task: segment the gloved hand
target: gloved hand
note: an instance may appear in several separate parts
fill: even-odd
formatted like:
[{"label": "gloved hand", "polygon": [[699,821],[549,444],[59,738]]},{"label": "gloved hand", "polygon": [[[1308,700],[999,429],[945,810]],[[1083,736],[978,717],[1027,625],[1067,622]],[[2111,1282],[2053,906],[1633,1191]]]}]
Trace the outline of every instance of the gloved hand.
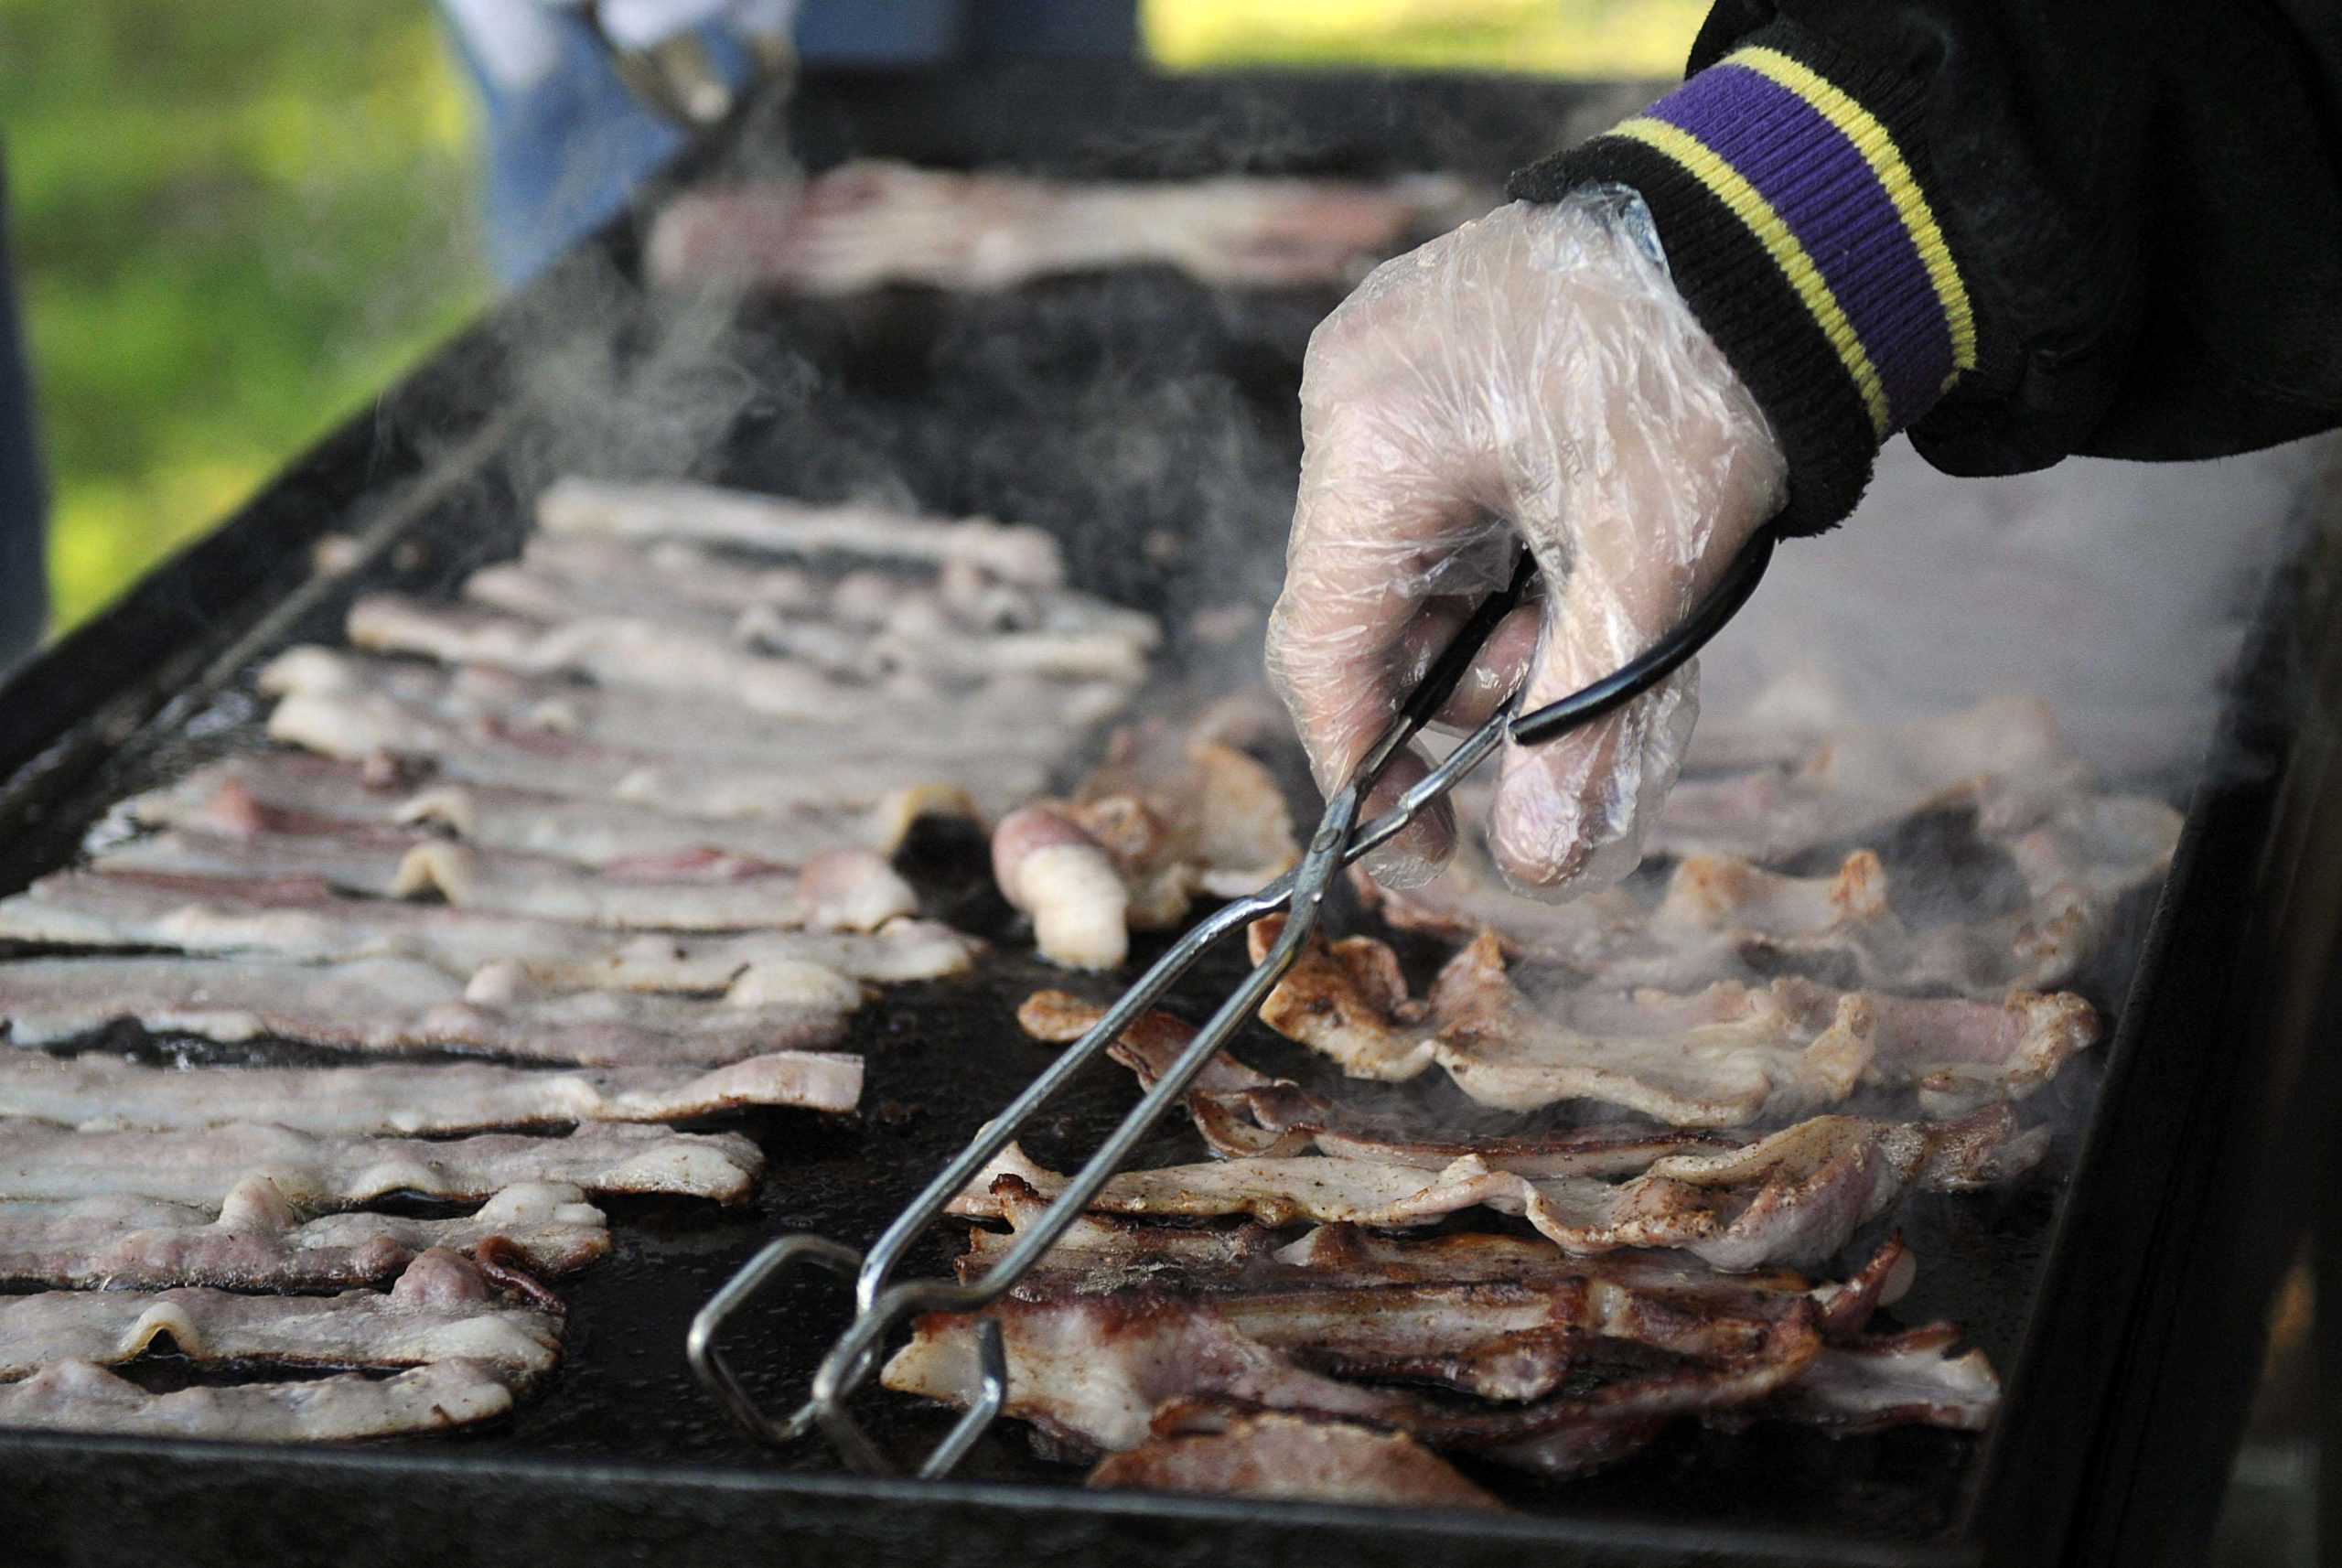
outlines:
[{"label": "gloved hand", "polygon": [[[1298,726],[1321,787],[1338,787],[1479,597],[1508,579],[1516,540],[1534,553],[1547,593],[1503,622],[1441,719],[1454,728],[1478,725],[1525,679],[1524,710],[1577,689],[1630,660],[1681,618],[1784,496],[1785,461],[1756,403],[1674,290],[1647,210],[1632,192],[1608,188],[1580,191],[1553,206],[1512,203],[1381,266],[1315,331],[1305,364],[1304,458],[1284,585],[1269,627],[1268,667]],[[1639,859],[1640,827],[1671,787],[1697,711],[1695,668],[1688,665],[1653,692],[1595,724],[1532,750],[1503,749],[1488,836],[1499,866],[1523,892],[1555,898],[1618,879]],[[1454,819],[1445,811],[1380,851],[1369,868],[1393,887],[1428,881],[1454,845]],[[1426,769],[1420,755],[1396,758],[1367,811],[1380,811]]]}]

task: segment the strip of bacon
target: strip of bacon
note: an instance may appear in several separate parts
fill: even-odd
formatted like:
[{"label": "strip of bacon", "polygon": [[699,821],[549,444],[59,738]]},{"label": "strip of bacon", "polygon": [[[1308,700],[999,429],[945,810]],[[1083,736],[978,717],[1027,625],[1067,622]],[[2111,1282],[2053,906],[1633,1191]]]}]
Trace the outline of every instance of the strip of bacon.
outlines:
[{"label": "strip of bacon", "polygon": [[1152,1437],[1132,1449],[1108,1456],[1091,1470],[1085,1484],[1091,1487],[1317,1500],[1392,1507],[1501,1509],[1501,1503],[1406,1434],[1352,1423],[1273,1412],[1233,1418],[1210,1432],[1192,1430]]},{"label": "strip of bacon", "polygon": [[292,751],[265,751],[211,764],[168,786],[123,802],[113,816],[134,826],[212,832],[316,831],[336,823],[398,827],[441,833],[491,850],[548,855],[589,865],[656,857],[716,854],[781,865],[799,865],[843,846],[892,854],[912,823],[923,816],[973,817],[976,806],[960,791],[934,787],[869,808],[817,808],[758,818],[697,819],[664,811],[653,805],[591,800],[486,785],[385,779],[379,768]]},{"label": "strip of bacon", "polygon": [[134,1359],[166,1337],[179,1354],[196,1361],[257,1361],[286,1366],[403,1368],[464,1359],[491,1368],[510,1381],[527,1381],[551,1369],[559,1358],[562,1319],[549,1312],[509,1306],[476,1264],[452,1251],[431,1251],[410,1262],[389,1291],[356,1290],[331,1295],[257,1295],[207,1287],[181,1287],[156,1294],[119,1290],[55,1292],[0,1297],[0,1381],[26,1377],[63,1359],[109,1366]]},{"label": "strip of bacon", "polygon": [[94,859],[95,869],[236,880],[314,875],[346,892],[389,898],[436,897],[457,907],[620,929],[710,930],[802,928],[867,929],[917,912],[917,895],[880,854],[865,850],[831,850],[804,873],[827,897],[809,899],[794,868],[715,853],[640,858],[592,870],[558,859],[453,843],[390,827],[354,827],[308,822],[263,825],[244,833],[172,829],[102,849]]},{"label": "strip of bacon", "polygon": [[[1789,978],[1758,989],[1724,982],[1692,996],[1574,991],[1532,1002],[1511,983],[1496,937],[1486,932],[1448,962],[1425,999],[1411,998],[1391,950],[1372,939],[1315,940],[1261,1010],[1270,1026],[1338,1061],[1350,1076],[1402,1081],[1438,1065],[1474,1101],[1514,1111],[1579,1098],[1618,1105],[1679,1126],[1731,1127],[1839,1102],[1859,1085],[1916,1089],[1933,1112],[2030,1093],[2099,1036],[2097,1015],[2079,996],[2016,992],[1998,1005],[1956,1000],[1923,1001],[1833,990]],[[1256,922],[1250,938],[1256,958],[1274,940],[1281,917]]]},{"label": "strip of bacon", "polygon": [[1047,601],[1004,585],[1000,593],[965,602],[984,618],[960,613],[960,601],[924,585],[897,584],[893,605],[882,618],[834,618],[791,607],[757,604],[738,611],[663,593],[663,578],[639,572],[614,580],[569,577],[533,564],[509,563],[484,568],[468,578],[462,592],[469,601],[553,628],[653,624],[700,647],[725,645],[790,660],[855,681],[884,681],[897,674],[924,681],[961,682],[1010,676],[1137,682],[1144,679],[1145,655],[1161,635],[1152,619],[1101,605],[1089,612],[1080,596],[1057,592]]},{"label": "strip of bacon", "polygon": [[266,961],[125,957],[19,960],[0,966],[0,1016],[9,1038],[20,1046],[56,1044],[93,1032],[120,1018],[133,1018],[157,1034],[186,1034],[231,1043],[269,1036],[369,1053],[441,1049],[568,1064],[653,1068],[738,1062],[772,1052],[811,1049],[837,1042],[861,994],[857,983],[814,966],[745,974],[724,1003],[614,990],[539,994],[510,963],[487,965],[468,984],[435,965],[410,959],[381,958],[317,965]]},{"label": "strip of bacon", "polygon": [[1921,1424],[1978,1432],[1988,1425],[1999,1401],[1999,1380],[1981,1349],[1950,1354],[1961,1335],[1951,1324],[1934,1324],[1903,1333],[1827,1346],[1799,1380],[1747,1413],[1755,1417],[1789,1420],[1843,1435],[1866,1434],[1898,1425]]},{"label": "strip of bacon", "polygon": [[692,193],[663,207],[649,244],[650,273],[668,285],[721,277],[816,295],[854,294],[886,284],[916,284],[957,290],[994,291],[1046,275],[1166,262],[1206,282],[1256,285],[1349,283],[1374,263],[1481,209],[1453,179],[1419,176],[1377,185],[1311,179],[1227,176],[1185,182],[1066,183],[994,172],[951,172],[884,160],[856,160],[799,185],[775,182]]},{"label": "strip of bacon", "polygon": [[288,1203],[272,1178],[252,1175],[230,1187],[215,1218],[210,1208],[121,1195],[63,1200],[0,1202],[0,1283],[86,1289],[208,1285],[243,1291],[308,1290],[382,1283],[433,1247],[470,1251],[492,1240],[512,1249],[531,1273],[551,1276],[570,1273],[605,1255],[611,1245],[607,1220],[575,1186],[522,1182],[499,1191],[472,1214],[444,1219],[360,1212],[306,1218]]},{"label": "strip of bacon", "polygon": [[309,1210],[352,1208],[400,1191],[448,1200],[479,1200],[520,1182],[560,1183],[599,1194],[660,1193],[736,1202],[751,1192],[765,1160],[755,1144],[736,1134],[685,1134],[643,1125],[589,1125],[558,1137],[492,1134],[442,1141],[311,1134],[254,1122],[167,1132],[84,1132],[24,1118],[0,1118],[0,1198],[64,1199],[129,1194],[184,1203],[209,1203],[247,1175],[267,1175],[287,1201]]},{"label": "strip of bacon", "polygon": [[[1614,1354],[1607,1379],[1582,1378],[1562,1391],[1522,1404],[1459,1407],[1400,1391],[1355,1384],[1315,1372],[1237,1328],[1216,1301],[1127,1296],[1003,1302],[986,1312],[1001,1329],[1009,1366],[1008,1412],[1075,1446],[1107,1452],[1134,1448],[1160,1425],[1174,1431],[1198,1415],[1190,1401],[1306,1412],[1402,1430],[1432,1446],[1480,1451],[1513,1463],[1525,1445],[1541,1444],[1538,1465],[1552,1467],[1558,1441],[1574,1436],[1585,1463],[1609,1456],[1609,1445],[1592,1439],[1632,1434],[1637,1444],[1675,1415],[1753,1404],[1791,1384],[1821,1348],[1810,1318],[1784,1317],[1742,1355],[1713,1359]],[[964,1405],[979,1385],[972,1318],[933,1314],[918,1321],[912,1340],[887,1363],[881,1379],[889,1389]]]},{"label": "strip of bacon", "polygon": [[[1212,1150],[1225,1155],[1297,1155],[1310,1151],[1440,1170],[1463,1155],[1477,1154],[1494,1168],[1528,1176],[1617,1176],[1637,1174],[1663,1155],[1736,1146],[1740,1138],[1711,1132],[1620,1125],[1576,1127],[1535,1133],[1465,1135],[1435,1127],[1412,1127],[1369,1116],[1293,1083],[1257,1072],[1222,1048],[1205,1068],[1186,1099],[1190,1116]],[[1108,1050],[1149,1087],[1171,1067],[1195,1036],[1193,1026],[1158,1010],[1144,1015]],[[1060,1044],[1078,1039],[1104,1016],[1104,1009],[1058,991],[1030,994],[1018,1010],[1019,1024],[1034,1037]]]},{"label": "strip of bacon", "polygon": [[[869,726],[874,703],[882,704],[889,722],[882,745],[891,755],[935,762],[1001,755],[1056,762],[1079,743],[1079,730],[1121,709],[1131,688],[1117,682],[1047,682],[1002,677],[964,692],[922,693],[908,679],[878,684],[809,683],[805,711],[761,714],[724,700],[722,693],[644,691],[623,685],[590,685],[480,664],[448,667],[313,646],[300,646],[277,656],[261,670],[257,683],[267,695],[386,699],[422,720],[455,726],[490,725],[511,732],[592,742],[625,750],[777,766],[850,762],[880,748]],[[1036,714],[1054,715],[1056,723],[1034,723]]]},{"label": "strip of bacon", "polygon": [[19,1051],[0,1058],[0,1115],[33,1117],[88,1130],[195,1128],[232,1122],[263,1122],[317,1133],[413,1135],[602,1122],[671,1123],[751,1105],[790,1105],[832,1112],[851,1111],[859,1097],[862,1058],[829,1053],[776,1053],[710,1070],[647,1068],[558,1072],[469,1064],[389,1065],[317,1069],[225,1067],[155,1068],[97,1053],[65,1058]]},{"label": "strip of bacon", "polygon": [[479,1363],[457,1360],[433,1363],[381,1380],[351,1373],[320,1380],[191,1389],[153,1395],[127,1380],[81,1360],[59,1362],[20,1383],[0,1386],[0,1428],[85,1431],[252,1442],[323,1442],[438,1431],[477,1423],[504,1414],[512,1407],[512,1393],[494,1369]]},{"label": "strip of bacon", "polygon": [[[1359,1158],[1259,1156],[1118,1174],[1090,1206],[1101,1212],[1149,1216],[1250,1216],[1270,1226],[1303,1219],[1399,1228],[1427,1225],[1475,1206],[1525,1217],[1535,1230],[1566,1252],[1589,1256],[1628,1247],[1676,1247],[1725,1272],[1819,1262],[1833,1254],[1860,1224],[1884,1211],[1905,1189],[1968,1190],[2004,1179],[2036,1161],[2044,1143],[2038,1133],[2019,1134],[2004,1106],[1952,1123],[1886,1123],[1841,1116],[1815,1117],[1727,1154],[1668,1155],[1622,1185],[1570,1176],[1535,1179],[1495,1169],[1477,1155],[1464,1155],[1439,1172]],[[976,1218],[1002,1217],[997,1178],[1014,1176],[1046,1198],[1064,1190],[1065,1178],[1033,1163],[1012,1144],[952,1201],[951,1212]]]},{"label": "strip of bacon", "polygon": [[1872,851],[1854,851],[1832,875],[1806,877],[1771,872],[1732,855],[1692,854],[1679,862],[1656,906],[1621,886],[1563,906],[1522,900],[1505,887],[1477,841],[1468,835],[1441,877],[1425,887],[1394,893],[1354,873],[1359,893],[1393,926],[1464,940],[1492,929],[1509,956],[1568,966],[1599,984],[1685,990],[1797,968],[1851,977],[1864,985],[1997,998],[2012,989],[2039,989],[2068,979],[2102,943],[2106,920],[2121,900],[2163,878],[2177,840],[2180,815],[2165,803],[2146,798],[2082,795],[2051,803],[2043,821],[2021,832],[1986,839],[2015,858],[2029,894],[2022,908],[1980,919],[1907,925],[1891,908],[1887,875]]},{"label": "strip of bacon", "polygon": [[964,561],[1004,580],[1046,587],[1060,586],[1065,573],[1056,541],[1042,529],[977,519],[949,521],[911,515],[872,506],[822,506],[685,482],[625,483],[565,478],[548,488],[537,499],[536,522],[548,536],[584,535],[634,541],[678,540],[804,557],[839,554],[938,564]]},{"label": "strip of bacon", "polygon": [[870,807],[908,789],[941,785],[963,790],[993,811],[1036,791],[1047,771],[1039,762],[1011,755],[941,759],[894,753],[878,745],[855,756],[815,757],[792,768],[638,749],[493,720],[442,721],[380,693],[328,696],[296,693],[281,700],[267,720],[270,737],[344,761],[427,757],[432,779],[643,805],[693,818],[765,818],[791,815],[808,807]]},{"label": "strip of bacon", "polygon": [[[874,933],[779,931],[699,937],[613,932],[567,923],[446,907],[341,897],[317,878],[234,880],[68,872],[50,875],[0,904],[0,934],[24,940],[76,945],[171,948],[196,953],[256,953],[315,963],[395,956],[421,960],[457,975],[476,976],[493,964],[543,988],[729,993],[738,1001],[795,1002],[811,986],[833,1010],[837,977],[886,983],[963,972],[976,949],[972,940],[929,921],[896,920]],[[768,983],[745,995],[736,982],[767,977]]]}]

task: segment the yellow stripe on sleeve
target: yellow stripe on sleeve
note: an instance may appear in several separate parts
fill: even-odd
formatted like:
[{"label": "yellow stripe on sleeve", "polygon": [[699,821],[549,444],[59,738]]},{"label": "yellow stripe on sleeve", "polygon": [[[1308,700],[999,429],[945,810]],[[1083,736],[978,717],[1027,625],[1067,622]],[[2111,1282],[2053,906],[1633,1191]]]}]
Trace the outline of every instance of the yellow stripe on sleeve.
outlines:
[{"label": "yellow stripe on sleeve", "polygon": [[1864,106],[1818,73],[1787,55],[1769,48],[1753,47],[1735,51],[1721,63],[1746,67],[1799,96],[1853,143],[1879,180],[1919,254],[1941,308],[1952,343],[1955,372],[1974,369],[1976,360],[1975,328],[1971,302],[1950,249],[1916,178],[1889,132]]},{"label": "yellow stripe on sleeve", "polygon": [[1721,156],[1696,136],[1671,124],[1649,117],[1635,117],[1620,124],[1606,134],[1638,141],[1674,161],[1714,193],[1735,217],[1756,236],[1782,273],[1846,369],[1871,417],[1877,437],[1883,442],[1891,425],[1887,401],[1880,378],[1858,335],[1818,267],[1772,204]]}]

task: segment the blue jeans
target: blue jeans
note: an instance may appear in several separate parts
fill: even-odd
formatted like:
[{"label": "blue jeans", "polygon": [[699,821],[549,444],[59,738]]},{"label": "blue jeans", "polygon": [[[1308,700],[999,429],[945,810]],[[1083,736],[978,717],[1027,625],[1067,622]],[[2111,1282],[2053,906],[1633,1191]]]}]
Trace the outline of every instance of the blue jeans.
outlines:
[{"label": "blue jeans", "polygon": [[[487,226],[493,266],[507,284],[522,283],[618,212],[636,186],[682,147],[682,134],[642,108],[622,84],[582,23],[562,16],[563,57],[544,80],[517,94],[499,88],[457,42],[486,109]],[[796,39],[800,59],[810,67],[897,68],[1019,57],[1126,58],[1137,49],[1136,0],[810,0],[799,16]],[[703,35],[719,64],[736,82],[746,59],[716,28]]]}]

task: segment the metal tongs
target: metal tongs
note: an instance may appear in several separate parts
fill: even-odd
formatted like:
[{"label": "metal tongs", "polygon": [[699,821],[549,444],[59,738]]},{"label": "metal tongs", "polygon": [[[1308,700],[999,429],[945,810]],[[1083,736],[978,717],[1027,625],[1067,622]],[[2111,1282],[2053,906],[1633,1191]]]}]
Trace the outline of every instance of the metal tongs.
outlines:
[{"label": "metal tongs", "polygon": [[[974,1313],[1006,1294],[1082,1213],[1151,1126],[1179,1099],[1228,1037],[1252,1015],[1287,972],[1315,928],[1336,874],[1404,830],[1509,737],[1522,746],[1541,744],[1606,714],[1654,687],[1715,636],[1752,594],[1772,556],[1774,532],[1760,528],[1689,617],[1643,654],[1604,679],[1524,715],[1517,693],[1380,817],[1359,827],[1361,807],[1390,762],[1443,707],[1499,620],[1526,599],[1536,568],[1524,554],[1508,587],[1488,596],[1450,642],[1342,789],[1331,797],[1297,867],[1254,893],[1220,907],[1162,956],[1092,1027],[989,1123],[864,1252],[810,1232],[783,1236],[762,1248],[699,1312],[687,1337],[687,1355],[694,1372],[747,1430],[776,1445],[792,1443],[818,1425],[850,1466],[868,1475],[897,1473],[845,1407],[876,1364],[883,1340],[897,1324],[923,1312]],[[1279,940],[1034,1224],[979,1281],[921,1279],[889,1283],[902,1255],[1058,1090],[1117,1037],[1211,947],[1266,914],[1290,908]],[[785,1268],[806,1262],[854,1279],[856,1315],[815,1371],[809,1398],[785,1420],[770,1419],[744,1388],[715,1346],[723,1327]],[[1008,1402],[1008,1367],[998,1323],[987,1317],[977,1322],[981,1386],[970,1407],[916,1471],[924,1479],[948,1476]]]}]

